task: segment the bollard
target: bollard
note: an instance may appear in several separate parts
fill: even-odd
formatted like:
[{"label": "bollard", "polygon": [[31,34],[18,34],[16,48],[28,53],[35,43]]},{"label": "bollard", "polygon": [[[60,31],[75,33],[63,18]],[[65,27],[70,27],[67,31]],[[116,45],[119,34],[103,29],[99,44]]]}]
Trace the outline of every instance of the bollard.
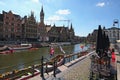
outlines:
[{"label": "bollard", "polygon": [[48,66],[47,68],[48,63],[46,61],[46,68],[45,73],[49,74],[48,73]]},{"label": "bollard", "polygon": [[41,64],[41,74],[42,80],[45,80],[44,76],[43,65],[43,57],[42,55]]},{"label": "bollard", "polygon": [[74,59],[75,55],[73,55],[73,56],[73,61],[75,58]]},{"label": "bollard", "polygon": [[69,57],[69,63],[70,61],[70,55]]},{"label": "bollard", "polygon": [[54,66],[53,76],[56,77],[56,72],[57,66],[55,60],[54,61],[53,67]]},{"label": "bollard", "polygon": [[34,76],[34,68],[35,68],[33,64],[32,69],[32,76]]}]

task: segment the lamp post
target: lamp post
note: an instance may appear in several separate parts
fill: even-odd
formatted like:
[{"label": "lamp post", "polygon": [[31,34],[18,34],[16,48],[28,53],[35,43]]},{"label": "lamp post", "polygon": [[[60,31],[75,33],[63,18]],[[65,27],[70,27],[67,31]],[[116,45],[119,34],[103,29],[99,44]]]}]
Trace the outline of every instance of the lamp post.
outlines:
[{"label": "lamp post", "polygon": [[118,38],[119,41],[119,20],[118,19],[114,19],[113,24],[113,26],[116,26],[117,24],[118,30],[118,34],[117,32]]}]

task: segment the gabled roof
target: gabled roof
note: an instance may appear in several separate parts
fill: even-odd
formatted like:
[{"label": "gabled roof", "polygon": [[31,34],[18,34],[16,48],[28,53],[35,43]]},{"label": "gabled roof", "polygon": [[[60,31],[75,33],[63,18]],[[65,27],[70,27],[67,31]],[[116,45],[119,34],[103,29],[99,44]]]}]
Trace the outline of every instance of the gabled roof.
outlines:
[{"label": "gabled roof", "polygon": [[21,18],[20,15],[14,14],[12,12],[12,11],[7,12],[3,11],[3,16],[5,14],[9,14],[9,13],[13,14],[15,17],[20,19]]},{"label": "gabled roof", "polygon": [[51,28],[51,25],[46,25],[46,30],[47,32],[51,30],[52,26]]}]

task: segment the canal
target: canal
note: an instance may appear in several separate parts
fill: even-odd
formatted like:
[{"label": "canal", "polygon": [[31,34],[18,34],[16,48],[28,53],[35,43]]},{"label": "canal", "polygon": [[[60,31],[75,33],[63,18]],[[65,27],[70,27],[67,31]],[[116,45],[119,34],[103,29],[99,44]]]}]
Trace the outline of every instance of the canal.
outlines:
[{"label": "canal", "polygon": [[[50,59],[49,53],[50,51],[50,47],[42,47],[44,48],[40,48],[37,50],[32,50],[34,51],[28,50],[26,51],[16,52],[12,54],[2,55],[0,55],[0,74],[5,72],[19,69],[30,66],[36,64],[40,64],[40,60],[43,55],[44,57],[45,58]],[[76,45],[62,46],[63,50],[67,53],[65,54],[76,53],[82,51],[82,49],[80,47],[81,44],[74,44]],[[60,54],[62,54],[62,52],[61,52],[59,47],[54,47],[55,51],[55,55]],[[88,48],[86,47],[85,46],[83,50],[85,50]]]}]

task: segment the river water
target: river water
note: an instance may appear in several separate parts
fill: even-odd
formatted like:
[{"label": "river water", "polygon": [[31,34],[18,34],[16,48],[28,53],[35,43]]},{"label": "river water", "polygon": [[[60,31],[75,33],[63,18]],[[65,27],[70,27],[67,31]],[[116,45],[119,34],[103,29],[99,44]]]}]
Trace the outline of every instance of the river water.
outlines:
[{"label": "river water", "polygon": [[[40,60],[42,56],[45,58],[49,59],[50,57],[49,53],[50,51],[50,47],[44,47],[42,48],[37,49],[39,50],[29,51],[31,50],[26,51],[18,52],[11,54],[4,55],[0,55],[0,73],[5,73],[3,72],[11,71],[16,69],[20,69],[26,67],[36,64],[40,64]],[[74,44],[76,45],[62,46],[63,50],[67,53],[65,54],[76,53],[82,51],[82,49],[80,47],[81,44]],[[54,47],[55,51],[55,55],[59,54],[63,53],[61,52],[59,47]],[[83,50],[85,50],[88,48],[86,47],[85,46]]]}]

